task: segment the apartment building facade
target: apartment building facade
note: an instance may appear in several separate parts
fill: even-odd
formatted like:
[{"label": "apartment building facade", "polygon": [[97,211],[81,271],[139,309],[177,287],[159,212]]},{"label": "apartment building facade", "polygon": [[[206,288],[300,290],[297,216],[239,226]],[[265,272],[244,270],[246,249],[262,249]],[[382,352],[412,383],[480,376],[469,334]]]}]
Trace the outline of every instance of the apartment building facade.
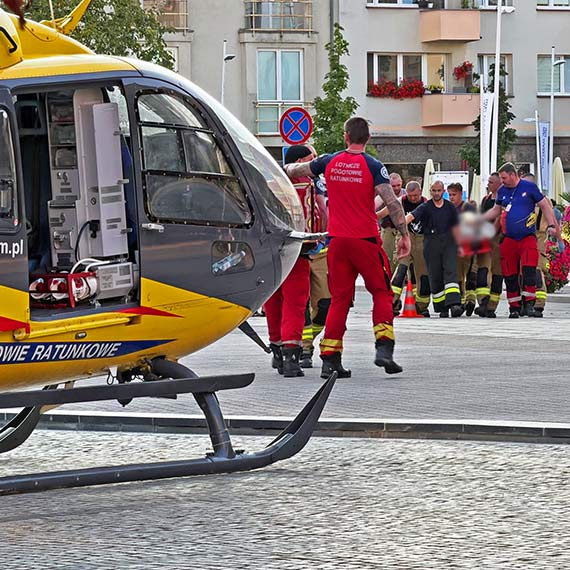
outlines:
[{"label": "apartment building facade", "polygon": [[[457,150],[475,134],[471,124],[479,112],[479,88],[488,83],[490,66],[494,63],[496,28],[496,0],[259,0],[169,0],[170,13],[162,7],[162,20],[177,30],[166,38],[177,62],[177,70],[220,100],[224,73],[224,103],[279,159],[283,143],[278,134],[278,117],[288,106],[310,107],[315,96],[319,95],[328,66],[325,44],[331,39],[333,21],[342,24],[351,54],[345,60],[351,78],[348,93],[360,103],[358,112],[372,122],[373,140],[383,160],[406,176],[418,176],[430,157],[442,170],[456,170],[465,167]],[[501,61],[508,74],[503,80],[515,118],[512,124],[519,137],[508,159],[535,167],[535,124],[524,121],[539,112],[541,120],[549,120],[551,46],[556,45],[556,57],[569,63],[555,66],[555,156],[560,156],[566,169],[570,171],[570,36],[565,33],[570,23],[570,0],[503,0],[514,12],[502,15]],[[377,97],[372,85],[391,81],[398,83],[406,80],[442,88],[442,92],[410,98]],[[457,78],[454,69],[469,61],[480,80],[475,80],[473,73]],[[223,39],[232,58],[223,62]]]}]

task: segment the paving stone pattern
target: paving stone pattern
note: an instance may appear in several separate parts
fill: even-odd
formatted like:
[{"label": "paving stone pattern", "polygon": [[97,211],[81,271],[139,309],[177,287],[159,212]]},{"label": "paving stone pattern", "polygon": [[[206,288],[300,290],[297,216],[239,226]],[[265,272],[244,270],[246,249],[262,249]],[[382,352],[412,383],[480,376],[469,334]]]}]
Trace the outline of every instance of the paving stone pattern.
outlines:
[{"label": "paving stone pattern", "polygon": [[[567,446],[395,440],[362,440],[314,438],[297,457],[256,472],[66,490],[0,498],[0,567],[4,570],[39,568],[45,570],[152,569],[253,570],[391,570],[504,569],[561,570],[570,567],[567,538],[570,534],[570,457]],[[178,459],[201,455],[209,445],[206,437],[150,434],[106,434],[38,431],[23,447],[0,457],[0,474],[140,461]],[[237,438],[247,449],[260,449],[265,438]]]},{"label": "paving stone pattern", "polygon": [[[355,306],[350,315],[345,342],[344,364],[353,370],[353,378],[338,381],[323,414],[324,418],[387,418],[491,420],[570,422],[570,303],[548,303],[544,319],[507,320],[505,302],[501,303],[500,317],[494,320],[475,317],[455,319],[396,319],[397,346],[396,358],[404,367],[404,374],[389,376],[372,364],[374,352],[370,313],[371,303],[367,292],[358,291]],[[252,386],[241,390],[218,392],[225,415],[272,416],[294,417],[320,385],[319,368],[308,370],[304,378],[284,379],[269,367],[270,358],[237,330],[213,345],[182,360],[201,375],[255,371],[256,378]],[[191,396],[184,395],[177,400],[147,399],[133,402],[123,411],[200,414]],[[61,410],[104,410],[119,412],[124,409],[116,402],[65,405]],[[266,338],[265,318],[254,318],[249,320],[262,337]]]}]

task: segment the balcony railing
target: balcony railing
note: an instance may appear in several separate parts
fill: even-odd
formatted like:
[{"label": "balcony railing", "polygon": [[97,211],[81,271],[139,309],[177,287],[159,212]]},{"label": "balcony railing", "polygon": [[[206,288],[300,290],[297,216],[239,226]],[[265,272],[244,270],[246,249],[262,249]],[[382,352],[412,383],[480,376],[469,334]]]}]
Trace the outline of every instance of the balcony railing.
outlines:
[{"label": "balcony railing", "polygon": [[188,28],[188,0],[142,0],[143,8],[147,10],[151,10],[157,13],[157,18],[164,27],[173,29],[177,31],[186,31]]},{"label": "balcony railing", "polygon": [[306,109],[312,108],[312,102],[295,102],[273,101],[255,101],[254,103],[256,110],[256,124],[255,133],[258,135],[279,135],[279,121],[282,114],[288,109],[294,107],[302,107]]},{"label": "balcony railing", "polygon": [[313,21],[312,10],[313,0],[257,0],[259,1],[245,0],[245,7],[246,18],[245,23],[245,29],[253,31],[278,31],[283,32],[296,31],[309,32],[313,31]]}]

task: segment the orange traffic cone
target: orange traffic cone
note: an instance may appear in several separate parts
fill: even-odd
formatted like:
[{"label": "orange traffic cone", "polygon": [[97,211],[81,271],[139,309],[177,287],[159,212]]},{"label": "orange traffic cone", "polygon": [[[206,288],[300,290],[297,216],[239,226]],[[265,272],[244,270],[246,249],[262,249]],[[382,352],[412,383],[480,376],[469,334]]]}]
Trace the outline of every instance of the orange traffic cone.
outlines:
[{"label": "orange traffic cone", "polygon": [[416,309],[415,298],[413,292],[413,286],[411,280],[408,280],[407,285],[405,298],[404,309],[400,317],[403,318],[423,318],[423,315],[418,315]]}]

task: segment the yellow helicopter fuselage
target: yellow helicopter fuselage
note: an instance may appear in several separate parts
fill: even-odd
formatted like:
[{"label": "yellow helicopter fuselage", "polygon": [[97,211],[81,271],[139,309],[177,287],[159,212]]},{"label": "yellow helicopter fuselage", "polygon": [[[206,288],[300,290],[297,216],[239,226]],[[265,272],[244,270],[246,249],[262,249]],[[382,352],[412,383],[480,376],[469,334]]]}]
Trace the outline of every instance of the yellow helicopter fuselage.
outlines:
[{"label": "yellow helicopter fuselage", "polygon": [[29,22],[20,30],[15,17],[0,10],[0,146],[0,252],[0,391],[35,385],[46,385],[103,373],[115,367],[121,370],[137,369],[153,358],[162,356],[174,360],[211,344],[241,324],[271,295],[292,267],[301,244],[286,239],[291,230],[304,230],[301,205],[292,186],[256,139],[218,103],[186,79],[152,64],[96,54],[48,25]]}]

